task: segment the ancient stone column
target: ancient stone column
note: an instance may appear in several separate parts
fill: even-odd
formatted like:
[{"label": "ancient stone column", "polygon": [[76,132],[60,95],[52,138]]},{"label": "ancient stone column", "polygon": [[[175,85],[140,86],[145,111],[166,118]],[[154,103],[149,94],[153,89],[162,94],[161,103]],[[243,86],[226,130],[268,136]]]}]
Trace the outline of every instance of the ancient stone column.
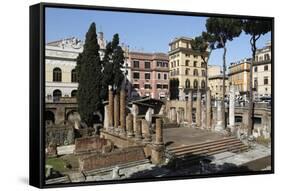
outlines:
[{"label": "ancient stone column", "polygon": [[232,86],[230,87],[229,96],[230,94],[229,99],[229,126],[231,130],[232,133],[234,131],[235,121],[235,97],[234,86]]},{"label": "ancient stone column", "polygon": [[141,126],[142,134],[144,138],[144,142],[150,142],[152,140],[151,136],[148,122],[144,119],[142,119]]},{"label": "ancient stone column", "polygon": [[196,108],[196,123],[197,127],[201,127],[201,93],[199,90],[197,93]]},{"label": "ancient stone column", "polygon": [[131,110],[133,117],[133,130],[136,135],[137,123],[137,116],[139,112],[139,109],[137,105],[135,104],[133,104],[132,107],[132,112]]},{"label": "ancient stone column", "polygon": [[177,122],[177,115],[176,108],[171,108],[171,121],[173,122]]},{"label": "ancient stone column", "polygon": [[120,100],[119,98],[119,94],[115,94],[114,99],[114,126],[116,131],[119,125],[119,121],[120,113],[119,114],[120,110],[120,106],[119,103],[120,105],[119,100]]},{"label": "ancient stone column", "polygon": [[222,102],[223,101],[219,100],[217,102],[217,123],[215,127],[215,131],[221,131],[223,130],[222,111]]},{"label": "ancient stone column", "polygon": [[211,94],[210,90],[207,90],[206,95],[206,128],[210,129],[211,127],[211,111],[212,113],[211,108]]},{"label": "ancient stone column", "polygon": [[187,114],[187,120],[189,125],[191,126],[192,124],[192,107],[193,103],[192,105],[193,97],[193,93],[191,89],[188,94],[187,111],[188,109]]},{"label": "ancient stone column", "polygon": [[133,115],[130,113],[129,113],[126,118],[126,129],[127,137],[133,137]]},{"label": "ancient stone column", "polygon": [[142,128],[141,130],[142,126],[142,121],[139,119],[136,120],[135,131],[135,139],[137,140],[141,140],[142,138]]},{"label": "ancient stone column", "polygon": [[157,120],[156,118],[156,130],[155,128],[156,133],[155,140],[155,144],[160,145],[164,144],[163,143],[163,130],[162,123],[162,119],[158,118]]},{"label": "ancient stone column", "polygon": [[202,129],[206,129],[206,101],[205,104],[201,102],[201,127]]},{"label": "ancient stone column", "polygon": [[125,125],[126,121],[126,95],[125,90],[121,90],[120,95],[120,131],[122,135],[125,135],[126,133],[126,123]]},{"label": "ancient stone column", "polygon": [[107,131],[109,127],[108,110],[108,105],[104,105],[104,117],[103,126]]},{"label": "ancient stone column", "polygon": [[108,123],[109,127],[113,127],[113,122],[114,108],[114,104],[113,106],[114,102],[114,98],[113,93],[111,86],[109,86],[108,99],[109,100],[108,107]]},{"label": "ancient stone column", "polygon": [[185,101],[186,97],[185,99],[186,96],[184,90],[184,88],[180,87],[179,90],[179,101]]}]

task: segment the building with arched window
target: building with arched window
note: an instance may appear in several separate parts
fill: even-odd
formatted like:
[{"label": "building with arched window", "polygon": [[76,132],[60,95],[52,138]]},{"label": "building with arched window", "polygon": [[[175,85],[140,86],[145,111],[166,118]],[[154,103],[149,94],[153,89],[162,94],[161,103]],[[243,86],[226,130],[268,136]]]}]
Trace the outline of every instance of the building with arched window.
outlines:
[{"label": "building with arched window", "polygon": [[[199,52],[192,49],[191,44],[192,38],[184,37],[176,38],[169,43],[169,66],[170,78],[174,78],[179,80],[179,88],[185,90],[185,92],[190,89],[198,89],[196,88],[202,89],[201,85],[202,85],[201,81],[203,80],[206,81],[206,65],[203,60]],[[208,53],[201,55],[206,58],[208,57]]]},{"label": "building with arched window", "polygon": [[[76,64],[76,60],[78,56],[83,50],[83,42],[77,38],[71,37],[71,38],[50,42],[46,44],[45,49],[45,63],[46,63],[45,67],[45,71],[46,101],[48,102],[59,101],[58,97],[76,97],[78,85],[78,77],[76,69],[75,70]],[[106,42],[103,38],[103,35],[100,31],[98,34],[98,42],[101,48],[100,53],[101,59],[104,55],[104,53]],[[57,93],[60,92],[60,94]]]}]

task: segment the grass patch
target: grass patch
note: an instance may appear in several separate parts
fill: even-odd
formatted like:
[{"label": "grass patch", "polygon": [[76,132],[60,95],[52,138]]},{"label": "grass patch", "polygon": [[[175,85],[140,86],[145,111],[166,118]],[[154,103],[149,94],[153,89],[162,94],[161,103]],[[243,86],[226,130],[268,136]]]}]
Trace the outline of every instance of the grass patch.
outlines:
[{"label": "grass patch", "polygon": [[256,139],[257,143],[267,146],[268,146],[268,145],[271,141],[271,139],[266,139],[262,136],[261,136]]},{"label": "grass patch", "polygon": [[66,164],[66,163],[63,159],[57,158],[49,158],[46,160],[46,164],[48,165],[52,165],[54,170],[61,172],[68,170],[65,168]]}]

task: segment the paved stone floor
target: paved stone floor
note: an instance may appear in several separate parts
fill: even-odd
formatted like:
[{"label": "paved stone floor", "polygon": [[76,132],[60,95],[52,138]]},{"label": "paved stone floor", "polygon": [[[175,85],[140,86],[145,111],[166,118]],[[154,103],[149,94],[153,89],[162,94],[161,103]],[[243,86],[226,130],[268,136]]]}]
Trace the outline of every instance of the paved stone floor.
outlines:
[{"label": "paved stone floor", "polygon": [[214,132],[200,129],[190,128],[171,128],[167,129],[164,129],[163,132],[164,137],[164,141],[167,147],[172,147],[186,145],[201,143],[211,141],[219,140],[225,138],[223,137],[226,137],[221,134]]}]

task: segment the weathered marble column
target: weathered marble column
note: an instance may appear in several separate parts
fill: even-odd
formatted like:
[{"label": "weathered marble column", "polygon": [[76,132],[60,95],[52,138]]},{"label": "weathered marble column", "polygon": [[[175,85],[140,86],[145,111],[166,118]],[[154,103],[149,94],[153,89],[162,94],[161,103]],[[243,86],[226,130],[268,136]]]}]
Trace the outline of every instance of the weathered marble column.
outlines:
[{"label": "weathered marble column", "polygon": [[212,113],[211,104],[211,94],[210,90],[207,90],[206,95],[206,128],[209,129],[211,128],[211,111]]},{"label": "weathered marble column", "polygon": [[163,130],[162,123],[162,119],[158,118],[157,120],[156,118],[156,127],[155,132],[156,130],[155,135],[155,144],[160,145],[164,144],[163,143]]},{"label": "weathered marble column", "polygon": [[135,134],[135,139],[137,140],[141,140],[142,138],[142,128],[141,130],[142,126],[142,122],[141,119],[136,119]]},{"label": "weathered marble column", "polygon": [[134,134],[136,134],[137,128],[137,116],[139,112],[139,109],[137,105],[135,104],[133,104],[132,107],[132,112],[131,110],[133,117],[133,128]]},{"label": "weathered marble column", "polygon": [[129,113],[126,118],[126,129],[127,137],[133,137],[133,115],[130,113]]},{"label": "weathered marble column", "polygon": [[170,109],[171,115],[171,121],[173,122],[177,122],[177,115],[176,108],[172,108]]},{"label": "weathered marble column", "polygon": [[222,111],[222,102],[223,101],[219,100],[217,102],[217,123],[215,127],[215,131],[221,131],[223,130]]},{"label": "weathered marble column", "polygon": [[103,125],[104,129],[108,130],[109,126],[108,111],[108,105],[104,105],[104,118]]},{"label": "weathered marble column", "polygon": [[235,97],[234,86],[232,86],[230,87],[229,96],[229,126],[231,130],[232,133],[234,131],[235,121]]},{"label": "weathered marble column", "polygon": [[113,92],[111,86],[109,86],[108,99],[109,100],[108,107],[108,123],[109,127],[113,127],[113,123],[114,107],[114,99]]},{"label": "weathered marble column", "polygon": [[206,102],[204,103],[201,102],[201,128],[203,129],[207,129],[206,126]]},{"label": "weathered marble column", "polygon": [[125,90],[121,90],[120,95],[120,133],[123,135],[127,134],[126,133],[126,95]]},{"label": "weathered marble column", "polygon": [[191,126],[192,124],[192,110],[193,102],[192,104],[193,100],[193,94],[192,90],[189,90],[188,96],[187,109],[188,110],[187,115],[187,120],[189,125]]},{"label": "weathered marble column", "polygon": [[196,125],[197,127],[201,127],[201,93],[199,90],[197,93],[196,108]]},{"label": "weathered marble column", "polygon": [[119,111],[120,112],[119,94],[115,94],[114,99],[114,124],[115,130],[119,131],[118,130],[119,122],[120,115]]},{"label": "weathered marble column", "polygon": [[144,138],[144,142],[150,142],[152,140],[150,132],[149,125],[147,121],[148,120],[142,119],[141,126],[142,134]]}]

